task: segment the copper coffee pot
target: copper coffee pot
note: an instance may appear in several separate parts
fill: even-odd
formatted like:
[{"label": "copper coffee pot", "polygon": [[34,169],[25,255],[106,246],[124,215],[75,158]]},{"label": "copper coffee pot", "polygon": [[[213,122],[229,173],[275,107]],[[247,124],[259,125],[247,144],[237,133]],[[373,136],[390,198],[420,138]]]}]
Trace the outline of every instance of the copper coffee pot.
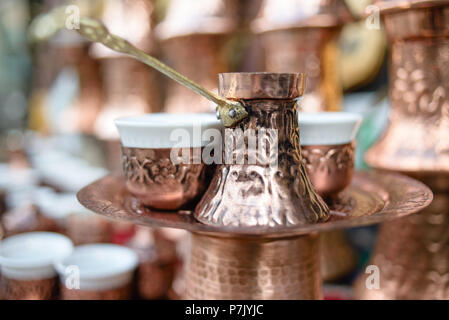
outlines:
[{"label": "copper coffee pot", "polygon": [[[260,11],[259,16],[253,23],[253,31],[261,36],[265,52],[265,67],[267,71],[281,72],[303,70],[308,76],[308,85],[301,106],[302,111],[339,111],[342,92],[342,88],[338,74],[337,63],[338,51],[336,42],[342,26],[354,18],[343,0],[293,0],[287,1],[265,0]],[[282,44],[282,50],[279,49],[279,44]]]},{"label": "copper coffee pot", "polygon": [[[225,98],[242,101],[250,115],[238,125],[226,131],[223,154],[226,164],[219,165],[209,188],[196,208],[195,217],[204,224],[231,226],[256,226],[273,227],[279,225],[296,225],[319,222],[327,219],[327,207],[321,198],[314,191],[306,173],[299,146],[299,132],[297,118],[297,98],[303,94],[305,79],[303,74],[241,73],[227,73],[219,75],[219,94]],[[266,148],[268,162],[263,160],[259,150],[252,149],[250,144],[251,136],[244,137],[251,129],[256,135],[265,134]],[[278,160],[275,166],[269,161],[274,158]],[[275,137],[270,130],[278,132]],[[240,143],[243,143],[243,148],[239,148]],[[251,164],[251,157],[255,158]]]},{"label": "copper coffee pot", "polygon": [[377,3],[384,20],[385,27],[391,47],[390,86],[391,113],[389,127],[379,142],[367,152],[366,159],[371,166],[385,170],[398,171],[417,178],[429,185],[435,193],[435,199],[431,206],[413,217],[401,219],[381,226],[377,246],[369,264],[378,266],[380,270],[380,290],[368,290],[365,284],[368,275],[362,273],[355,285],[356,297],[362,299],[449,299],[449,291],[447,287],[449,272],[449,242],[448,238],[449,216],[449,63],[449,1],[434,1],[422,0],[396,1],[390,0]]}]

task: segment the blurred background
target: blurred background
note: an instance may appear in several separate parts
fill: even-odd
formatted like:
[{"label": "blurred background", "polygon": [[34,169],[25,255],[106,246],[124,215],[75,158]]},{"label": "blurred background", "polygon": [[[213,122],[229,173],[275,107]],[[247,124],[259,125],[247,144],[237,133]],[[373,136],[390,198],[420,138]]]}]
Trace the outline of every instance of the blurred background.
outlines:
[{"label": "blurred background", "polygon": [[[182,231],[166,230],[151,230],[106,220],[91,213],[78,204],[74,194],[82,187],[110,172],[120,172],[120,143],[112,120],[121,116],[155,112],[214,112],[210,103],[142,64],[98,45],[87,42],[74,31],[64,30],[40,41],[30,41],[29,27],[34,18],[58,6],[72,4],[84,15],[100,18],[113,31],[211,90],[217,85],[217,73],[235,71],[273,71],[308,72],[308,87],[301,106],[305,111],[348,111],[362,114],[365,120],[358,136],[357,168],[364,170],[363,153],[378,138],[386,124],[389,107],[387,99],[387,41],[381,26],[368,24],[364,16],[371,0],[300,1],[224,0],[89,0],[80,1],[34,0],[0,0],[0,212],[4,237],[28,231],[55,231],[68,235],[76,244],[110,242],[128,246],[138,250],[143,266],[139,270],[141,279],[154,279],[141,282],[135,297],[146,299],[176,297],[176,292],[182,291],[182,262],[185,255],[185,235]],[[357,267],[363,265],[370,252],[375,236],[375,228],[363,228],[350,231],[349,240],[357,255]],[[330,281],[328,298],[346,298],[345,285],[349,284],[357,270],[354,266],[350,272]]]}]

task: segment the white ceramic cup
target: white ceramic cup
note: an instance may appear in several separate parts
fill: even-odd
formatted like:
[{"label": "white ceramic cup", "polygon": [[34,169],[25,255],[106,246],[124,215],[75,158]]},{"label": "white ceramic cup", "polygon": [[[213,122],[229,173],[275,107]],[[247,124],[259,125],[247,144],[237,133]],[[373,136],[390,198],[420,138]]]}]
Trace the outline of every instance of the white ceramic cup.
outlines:
[{"label": "white ceramic cup", "polygon": [[[121,118],[115,121],[123,147],[133,148],[154,149],[161,149],[177,147],[180,148],[189,148],[204,147],[210,142],[210,138],[203,139],[202,134],[209,129],[215,129],[222,130],[222,123],[217,119],[215,114],[207,113],[190,113],[180,114],[158,113],[152,113],[138,116]],[[177,139],[177,133],[181,130],[188,134],[188,140],[181,140]]]},{"label": "white ceramic cup", "polygon": [[55,267],[60,276],[62,291],[62,299],[124,299],[129,298],[129,291],[130,285],[133,279],[134,272],[138,265],[138,255],[132,250],[122,246],[111,244],[89,244],[76,247],[71,255],[55,263]]},{"label": "white ceramic cup", "polygon": [[3,240],[0,244],[0,260],[2,279],[2,296],[6,299],[50,299],[55,297],[57,285],[57,274],[53,266],[54,262],[71,254],[73,249],[73,245],[70,239],[60,234],[48,232],[30,232],[9,237]]},{"label": "white ceramic cup", "polygon": [[16,235],[6,238],[0,243],[0,260],[2,276],[15,279],[24,280],[28,280],[50,278],[57,275],[53,266],[55,261],[70,255],[73,249],[73,245],[70,239],[58,233],[46,232],[33,232]]},{"label": "white ceramic cup", "polygon": [[317,145],[338,145],[351,143],[355,138],[361,123],[363,119],[361,115],[355,113],[341,112],[309,112],[299,112],[298,116],[300,132],[300,142],[302,146]]}]

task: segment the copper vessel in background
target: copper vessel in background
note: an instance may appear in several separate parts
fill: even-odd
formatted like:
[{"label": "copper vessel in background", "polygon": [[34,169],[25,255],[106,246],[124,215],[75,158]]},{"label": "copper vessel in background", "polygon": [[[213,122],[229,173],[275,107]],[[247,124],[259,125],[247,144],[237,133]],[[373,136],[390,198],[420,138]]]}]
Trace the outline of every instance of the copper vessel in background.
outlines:
[{"label": "copper vessel in background", "polygon": [[391,45],[390,92],[391,107],[390,124],[386,132],[379,142],[367,152],[366,159],[373,167],[403,172],[408,174],[421,173],[431,174],[436,173],[440,176],[449,172],[449,101],[449,1],[409,1],[410,8],[402,6],[396,8],[390,4],[397,1],[385,1],[378,5],[390,5],[390,9],[384,9],[383,13],[386,31]]},{"label": "copper vessel in background", "polygon": [[[102,101],[101,81],[98,62],[89,55],[90,44],[77,34],[67,30],[61,30],[50,39],[44,38],[49,41],[36,43],[34,56],[33,79],[30,101],[28,121],[28,126],[33,130],[43,133],[78,132],[88,134],[93,134],[95,120],[101,107]],[[77,1],[76,5],[83,14],[94,14],[98,5],[98,1]],[[44,0],[41,6],[37,6],[41,12],[55,8],[65,1]],[[74,95],[65,100],[60,98],[61,94]],[[65,87],[71,82],[73,86],[73,92]]]},{"label": "copper vessel in background", "polygon": [[380,268],[380,290],[368,290],[365,284],[368,274],[362,274],[355,285],[356,298],[363,299],[449,299],[448,281],[449,277],[449,243],[448,239],[449,213],[449,75],[449,1],[420,1],[383,1],[378,4],[384,19],[385,27],[391,46],[390,89],[391,111],[389,127],[383,137],[366,155],[367,162],[374,167],[389,170],[399,171],[419,179],[429,185],[435,193],[435,201],[418,215],[382,225],[379,233],[377,246],[370,262]]},{"label": "copper vessel in background", "polygon": [[165,298],[172,285],[176,270],[177,262],[176,244],[164,237],[163,232],[159,232],[150,228],[146,227],[137,226],[135,235],[127,245],[135,251],[139,257],[139,265],[136,276],[137,288],[137,292],[140,299],[158,299]]},{"label": "copper vessel in background", "polygon": [[[259,17],[252,23],[253,31],[261,36],[265,52],[265,70],[275,72],[289,72],[304,71],[308,76],[308,82],[304,97],[301,103],[301,111],[339,111],[342,94],[342,88],[338,73],[338,49],[336,41],[342,26],[353,19],[351,13],[343,0],[298,0],[281,2],[274,0],[265,0],[260,11]],[[278,48],[282,43],[282,51]]]},{"label": "copper vessel in background", "polygon": [[[165,19],[156,27],[156,34],[161,44],[167,64],[210,90],[216,88],[216,74],[230,71],[230,39],[237,26],[237,0],[198,0],[189,2],[182,0],[171,0]],[[198,95],[172,81],[168,80],[166,84],[167,88],[164,110],[168,112],[214,112],[215,106]]]},{"label": "copper vessel in background", "polygon": [[[103,87],[102,91],[104,96],[103,104],[95,123],[94,132],[96,136],[102,143],[106,154],[105,161],[109,171],[117,172],[121,171],[120,162],[120,142],[113,120],[120,117],[160,111],[162,107],[162,97],[160,82],[160,76],[156,71],[125,55],[113,51],[98,43],[92,45],[91,54],[99,61]],[[104,7],[102,11],[101,18],[111,31],[130,40],[143,50],[157,55],[157,48],[153,34],[153,2],[149,0],[126,0],[124,1],[104,1]]]},{"label": "copper vessel in background", "polygon": [[79,212],[68,215],[67,219],[67,228],[66,233],[76,246],[80,245],[94,243],[109,243],[112,239],[112,222],[102,217],[99,217],[89,212]]}]

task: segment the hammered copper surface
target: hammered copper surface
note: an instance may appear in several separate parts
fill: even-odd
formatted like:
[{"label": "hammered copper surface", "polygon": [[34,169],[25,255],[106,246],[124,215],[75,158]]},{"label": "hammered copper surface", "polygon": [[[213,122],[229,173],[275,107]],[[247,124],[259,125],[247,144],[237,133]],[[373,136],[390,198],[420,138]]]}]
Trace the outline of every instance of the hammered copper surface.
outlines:
[{"label": "hammered copper surface", "polygon": [[315,145],[301,146],[303,160],[310,180],[317,193],[324,198],[335,196],[349,185],[351,181],[354,169],[354,161],[355,145],[352,143],[339,145]]},{"label": "hammered copper surface", "polygon": [[254,299],[273,299],[277,300],[308,299],[322,299],[321,277],[319,270],[318,239],[316,234],[270,240],[253,238],[219,238],[193,233],[190,259],[187,269],[186,299],[204,299],[208,300],[223,299],[235,299],[239,300]]},{"label": "hammered copper surface", "polygon": [[294,226],[272,229],[257,227],[238,228],[222,226],[218,227],[202,224],[195,220],[191,211],[165,212],[153,211],[143,206],[127,191],[123,177],[111,176],[104,177],[79,191],[77,197],[81,204],[93,211],[109,218],[133,222],[137,224],[155,227],[167,227],[224,236],[255,236],[271,238],[275,237],[304,234],[316,231],[326,231],[344,228],[364,226],[398,218],[417,212],[429,205],[433,197],[431,192],[425,185],[411,178],[399,174],[368,172],[356,172],[349,187],[330,203],[330,219],[325,222],[309,225]]},{"label": "hammered copper surface", "polygon": [[202,148],[188,148],[189,155],[187,161],[181,158],[183,150],[179,148],[179,163],[174,163],[171,154],[176,149],[148,149],[132,148],[122,147],[122,164],[128,190],[138,198],[143,204],[156,209],[165,210],[175,210],[188,205],[200,195],[205,189],[207,185],[208,175],[209,169],[201,159]]},{"label": "hammered copper surface", "polygon": [[87,290],[73,289],[69,289],[64,285],[60,283],[61,297],[59,297],[63,300],[127,300],[131,298],[131,285],[127,285],[122,287],[104,290]]},{"label": "hammered copper surface", "polygon": [[449,222],[449,194],[435,194],[434,200],[430,206],[418,214],[391,222],[382,224],[378,237],[378,241],[373,256],[368,264],[378,266],[380,278],[380,289],[369,290],[365,284],[370,274],[361,273],[355,285],[355,297],[361,299],[449,299],[449,238],[448,234]]},{"label": "hammered copper surface", "polygon": [[[296,225],[312,224],[328,219],[328,209],[325,203],[315,192],[309,180],[303,163],[300,149],[297,107],[297,102],[304,79],[304,74],[237,73],[219,74],[219,93],[225,97],[240,97],[248,113],[248,117],[235,127],[226,129],[223,145],[223,164],[218,165],[209,187],[196,207],[194,213],[195,218],[203,224],[219,226],[275,228]],[[250,134],[265,142],[265,150],[257,149],[251,145]]]},{"label": "hammered copper surface", "polygon": [[58,281],[56,277],[47,279],[25,280],[14,279],[8,278],[3,275],[0,278],[0,287],[1,291],[0,298],[7,300],[43,300],[56,299],[58,294]]},{"label": "hammered copper surface", "polygon": [[374,167],[409,173],[420,172],[444,174],[449,174],[449,105],[449,2],[440,1],[447,4],[443,6],[401,11],[384,17],[386,29],[390,38],[392,49],[390,76],[390,88],[391,110],[389,127],[380,141],[366,153],[366,161]]}]

